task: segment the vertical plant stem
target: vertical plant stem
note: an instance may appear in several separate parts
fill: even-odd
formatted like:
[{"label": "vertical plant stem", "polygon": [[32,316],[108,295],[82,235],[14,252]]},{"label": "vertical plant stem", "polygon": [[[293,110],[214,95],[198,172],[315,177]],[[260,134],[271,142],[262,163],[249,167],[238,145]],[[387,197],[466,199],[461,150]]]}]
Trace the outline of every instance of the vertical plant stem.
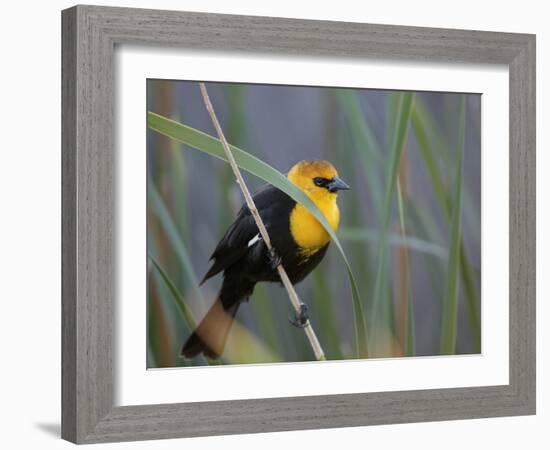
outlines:
[{"label": "vertical plant stem", "polygon": [[171,341],[168,329],[168,323],[166,319],[158,286],[154,282],[151,277],[149,280],[149,294],[150,302],[149,307],[151,308],[149,316],[149,338],[153,344],[153,351],[154,351],[156,367],[169,367],[173,366],[174,362],[171,356],[173,353],[171,350]]},{"label": "vertical plant stem", "polygon": [[405,244],[399,250],[400,274],[400,287],[399,291],[400,297],[400,307],[399,324],[400,342],[402,342],[403,351],[406,356],[414,356],[415,351],[414,334],[414,319],[410,269],[410,257],[408,248],[406,244],[407,240],[407,233],[405,223],[405,215],[401,180],[398,180],[397,189],[398,206],[400,229],[400,233]]},{"label": "vertical plant stem", "polygon": [[[428,119],[428,114],[418,101],[413,110],[411,119],[419,145],[419,148],[425,163],[427,171],[429,175],[434,188],[433,191],[445,216],[450,224],[452,219],[452,213],[451,208],[452,204],[447,187],[443,180],[440,170],[436,161],[432,147],[429,140],[427,130],[430,123]],[[481,324],[480,315],[478,310],[479,300],[478,293],[475,284],[473,271],[468,258],[463,240],[461,238],[460,247],[460,263],[462,279],[466,296],[466,304],[468,317],[474,340],[474,345],[476,352],[480,352],[481,348]]]},{"label": "vertical plant stem", "polygon": [[392,202],[396,188],[396,183],[399,165],[407,134],[409,120],[413,102],[414,94],[408,92],[400,94],[397,109],[394,134],[391,147],[390,164],[387,171],[385,195],[382,214],[382,233],[379,245],[378,256],[378,265],[375,284],[374,288],[373,301],[371,329],[374,334],[378,325],[382,324],[386,326],[391,327],[387,316],[380,317],[382,307],[382,303],[386,298],[386,293],[385,286],[387,283],[387,251],[388,231],[391,217],[392,207]]},{"label": "vertical plant stem", "polygon": [[[269,235],[256,207],[253,199],[249,191],[235,160],[216,115],[205,85],[203,82],[199,83],[201,93],[206,107],[223,147],[230,165],[236,177],[239,186],[245,199],[247,206],[253,217],[268,251],[273,249]],[[300,312],[302,303],[299,298],[282,264],[278,264],[277,270],[283,284],[288,293],[289,298],[297,314]],[[308,339],[317,360],[326,360],[325,355],[311,324],[308,319],[303,329]]]},{"label": "vertical plant stem", "polygon": [[[380,145],[361,108],[356,94],[347,89],[337,90],[337,96],[341,108],[345,118],[345,122],[349,129],[349,133],[346,133],[353,142],[355,153],[362,163],[368,187],[367,195],[371,195],[374,206],[376,219],[379,220],[382,208],[383,197],[381,177],[381,168],[382,164],[381,157],[382,152]],[[353,162],[357,165],[357,160]]]},{"label": "vertical plant stem", "polygon": [[331,269],[323,268],[319,268],[312,273],[314,281],[313,290],[317,305],[316,311],[319,313],[319,325],[323,332],[324,343],[329,355],[333,355],[333,359],[342,359],[343,357],[340,347],[340,341],[338,333],[338,328],[336,322],[337,315],[335,313],[331,296],[330,285],[326,282]]},{"label": "vertical plant stem", "polygon": [[452,212],[451,229],[451,236],[447,271],[446,290],[442,314],[440,350],[441,354],[454,354],[456,350],[457,320],[458,312],[460,261],[462,198],[464,147],[465,115],[465,98],[462,96],[460,107],[458,144],[457,153],[457,164],[454,187],[454,199]]},{"label": "vertical plant stem", "polygon": [[[399,248],[397,253],[398,279],[397,297],[398,301],[396,319],[396,333],[401,344],[403,352],[406,346],[407,332],[408,302],[409,274],[408,273],[409,268],[407,248],[404,246]],[[399,224],[399,232],[402,238],[406,241],[406,234],[404,222],[403,207],[403,195],[407,188],[407,148],[405,145],[400,162],[397,183],[397,197]]]}]

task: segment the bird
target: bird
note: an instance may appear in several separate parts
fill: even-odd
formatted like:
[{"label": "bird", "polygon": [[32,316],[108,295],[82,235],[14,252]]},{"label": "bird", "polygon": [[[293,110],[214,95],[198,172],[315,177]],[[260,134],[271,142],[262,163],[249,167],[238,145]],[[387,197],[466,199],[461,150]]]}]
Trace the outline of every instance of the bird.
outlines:
[{"label": "bird", "polygon": [[[260,216],[265,225],[272,244],[272,252],[268,251],[249,208],[244,204],[209,258],[212,263],[200,284],[223,271],[223,282],[217,298],[200,323],[182,346],[180,357],[191,359],[201,354],[210,359],[217,359],[222,355],[233,320],[241,303],[249,300],[258,282],[280,282],[277,266],[282,263],[293,285],[301,282],[323,259],[331,240],[330,235],[319,221],[301,204],[273,185],[267,185],[254,194],[253,199]],[[302,160],[292,166],[286,177],[310,198],[324,215],[331,228],[336,231],[339,225],[340,213],[337,202],[338,191],[351,189],[338,175],[336,168],[327,160]],[[302,327],[307,321],[307,308],[304,303],[294,323]]]}]

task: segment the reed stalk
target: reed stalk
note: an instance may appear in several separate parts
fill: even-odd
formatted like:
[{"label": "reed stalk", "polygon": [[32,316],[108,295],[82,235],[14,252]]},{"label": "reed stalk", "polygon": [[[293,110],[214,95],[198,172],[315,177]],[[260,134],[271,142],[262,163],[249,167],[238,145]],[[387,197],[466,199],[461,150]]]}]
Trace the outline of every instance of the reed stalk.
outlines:
[{"label": "reed stalk", "polygon": [[[219,122],[207,91],[205,84],[201,82],[199,86],[206,108],[210,116],[226,155],[237,181],[237,183],[245,199],[246,204],[252,215],[268,251],[271,251],[273,247],[269,235],[248,188],[240,171]],[[300,312],[302,303],[299,298],[282,264],[278,263],[277,270],[281,281],[287,292],[291,303],[296,313]],[[308,319],[303,328],[317,360],[326,360],[325,355],[314,330]]]}]

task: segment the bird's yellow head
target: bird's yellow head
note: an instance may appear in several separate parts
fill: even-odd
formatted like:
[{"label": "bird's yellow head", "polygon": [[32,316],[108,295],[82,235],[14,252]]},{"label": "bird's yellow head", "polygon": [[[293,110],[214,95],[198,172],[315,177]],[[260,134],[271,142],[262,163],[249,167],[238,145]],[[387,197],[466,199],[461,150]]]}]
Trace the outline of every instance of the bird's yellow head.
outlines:
[{"label": "bird's yellow head", "polygon": [[338,176],[337,170],[330,162],[323,160],[303,160],[293,166],[287,175],[289,180],[303,191],[314,200],[318,200],[331,198],[335,199],[339,190],[347,190],[351,188],[342,180]]},{"label": "bird's yellow head", "polygon": [[[338,177],[337,171],[330,162],[322,160],[304,160],[294,165],[287,175],[289,180],[304,192],[316,205],[323,214],[334,231],[338,229],[340,215],[336,200],[338,191],[350,189],[348,185]],[[294,240],[307,256],[312,254],[327,244],[330,240],[330,236],[324,228],[310,212],[298,203],[291,213],[290,222],[290,229]]]}]

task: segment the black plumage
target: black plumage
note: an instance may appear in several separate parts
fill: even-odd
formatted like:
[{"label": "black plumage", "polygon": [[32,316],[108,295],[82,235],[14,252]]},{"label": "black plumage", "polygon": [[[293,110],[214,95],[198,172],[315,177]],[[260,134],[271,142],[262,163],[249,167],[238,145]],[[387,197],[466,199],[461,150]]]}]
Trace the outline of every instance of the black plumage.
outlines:
[{"label": "black plumage", "polygon": [[[271,282],[280,282],[279,276],[269,256],[264,242],[259,235],[259,230],[246,204],[240,210],[235,220],[218,244],[211,257],[212,265],[204,277],[201,283],[223,271],[223,283],[217,300],[195,331],[184,344],[181,353],[185,358],[192,358],[202,353],[211,358],[216,358],[221,354],[233,319],[240,304],[252,295],[256,283],[264,281]],[[300,282],[317,266],[324,256],[329,244],[313,252],[304,252],[295,242],[290,231],[290,215],[297,203],[283,192],[271,185],[255,194],[253,198],[259,213],[266,227],[276,253],[279,257],[293,284]]]}]

